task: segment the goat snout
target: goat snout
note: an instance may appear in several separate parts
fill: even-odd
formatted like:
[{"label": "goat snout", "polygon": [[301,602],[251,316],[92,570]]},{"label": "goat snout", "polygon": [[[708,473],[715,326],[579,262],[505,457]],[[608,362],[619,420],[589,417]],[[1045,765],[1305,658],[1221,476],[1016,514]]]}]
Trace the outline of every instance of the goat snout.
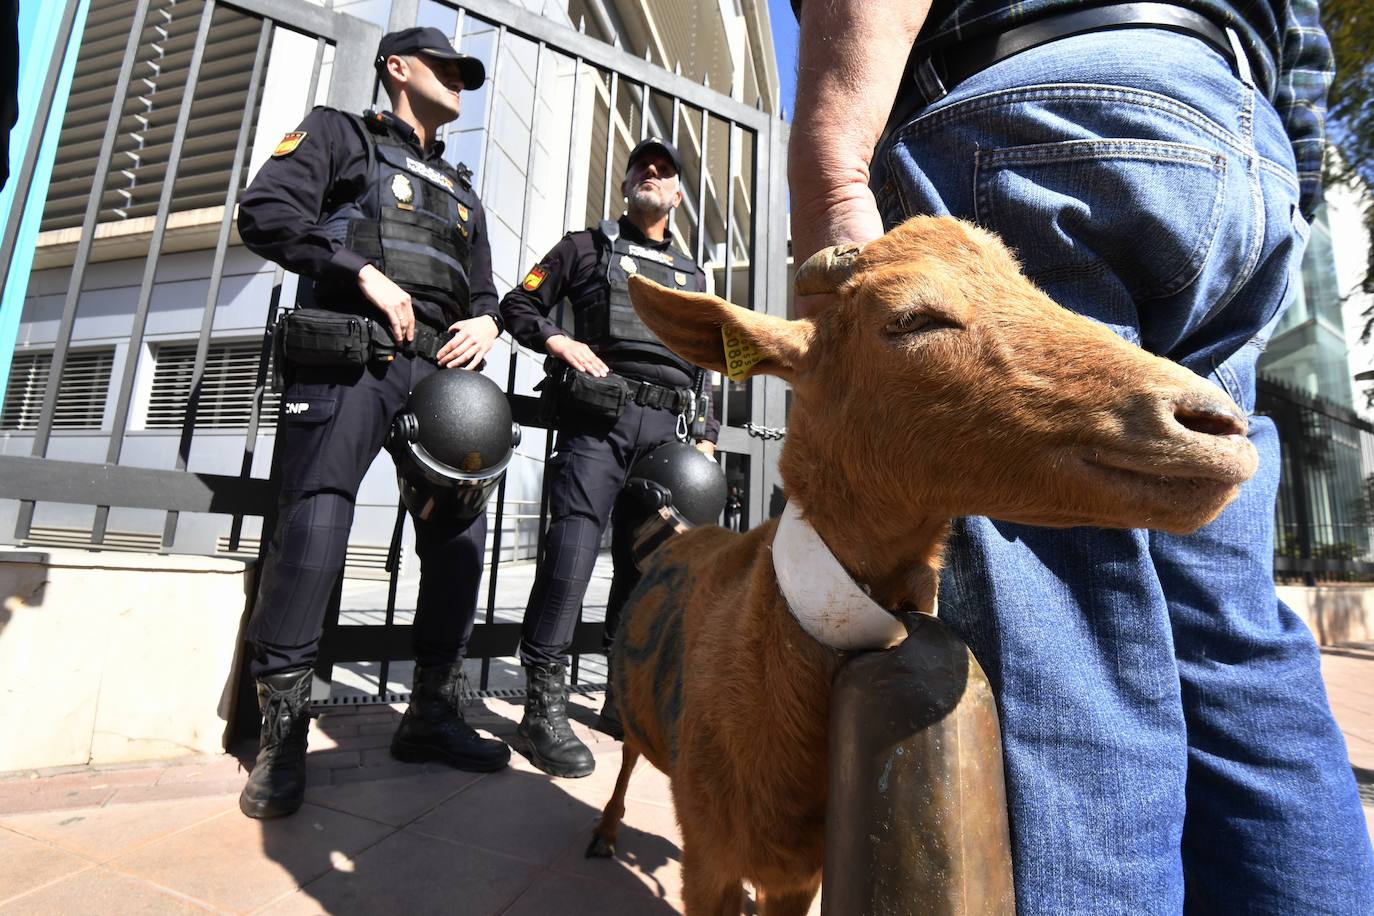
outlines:
[{"label": "goat snout", "polygon": [[1234,405],[1223,399],[1194,393],[1177,398],[1172,405],[1174,419],[1185,428],[1195,432],[1213,436],[1245,435],[1247,431],[1247,422]]}]

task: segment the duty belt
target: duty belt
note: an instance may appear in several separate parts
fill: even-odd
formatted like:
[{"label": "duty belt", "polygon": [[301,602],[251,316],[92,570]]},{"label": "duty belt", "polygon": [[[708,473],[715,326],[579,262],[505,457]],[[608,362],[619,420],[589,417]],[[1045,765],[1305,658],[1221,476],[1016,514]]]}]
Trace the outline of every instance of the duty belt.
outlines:
[{"label": "duty belt", "polygon": [[[1156,28],[1182,33],[1201,39],[1232,63],[1242,81],[1254,85],[1269,72],[1265,67],[1253,68],[1234,28],[1220,26],[1197,11],[1169,3],[1143,2],[1098,6],[1047,16],[1001,32],[927,53],[913,53],[904,74],[915,85],[901,92],[889,118],[885,133],[905,124],[921,109],[939,100],[958,84],[981,71],[1016,54],[1059,39],[1092,32],[1131,28]],[[1260,91],[1272,97],[1272,87],[1259,86]]]},{"label": "duty belt", "polygon": [[396,347],[388,325],[370,318],[373,340],[390,347],[398,352],[416,355],[433,362],[437,362],[437,354],[451,336],[448,331],[439,332],[426,325],[416,322],[413,339],[402,347]]},{"label": "duty belt", "polygon": [[622,376],[629,385],[629,397],[636,404],[654,409],[661,409],[680,414],[691,408],[693,399],[691,390],[686,388],[674,388],[627,376]]}]

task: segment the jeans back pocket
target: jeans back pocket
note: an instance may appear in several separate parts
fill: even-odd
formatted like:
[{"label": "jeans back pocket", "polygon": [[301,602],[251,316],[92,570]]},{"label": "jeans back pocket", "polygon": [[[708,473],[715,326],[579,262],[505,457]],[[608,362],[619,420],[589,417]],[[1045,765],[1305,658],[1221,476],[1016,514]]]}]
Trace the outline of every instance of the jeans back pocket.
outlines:
[{"label": "jeans back pocket", "polygon": [[1057,299],[1056,288],[1109,271],[1136,302],[1177,294],[1199,278],[1223,215],[1228,165],[1223,154],[1183,143],[1126,139],[1084,139],[977,151],[975,166],[976,221],[999,234],[1018,253],[1029,277]]}]

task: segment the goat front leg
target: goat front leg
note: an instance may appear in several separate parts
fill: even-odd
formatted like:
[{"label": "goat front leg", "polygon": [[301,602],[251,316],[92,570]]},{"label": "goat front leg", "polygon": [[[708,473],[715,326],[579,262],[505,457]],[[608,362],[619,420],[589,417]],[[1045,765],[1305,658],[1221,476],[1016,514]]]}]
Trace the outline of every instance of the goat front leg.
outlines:
[{"label": "goat front leg", "polygon": [[612,796],[603,811],[602,818],[594,831],[592,839],[586,851],[586,857],[613,858],[619,827],[625,812],[624,802],[630,777],[640,754],[626,743],[622,747],[622,764]]},{"label": "goat front leg", "polygon": [[741,878],[725,876],[711,860],[709,855],[702,855],[700,841],[693,843],[688,827],[684,823],[682,869],[684,916],[739,916],[743,911],[745,900],[744,887]]},{"label": "goat front leg", "polygon": [[784,892],[770,891],[766,888],[760,888],[757,894],[758,912],[760,916],[806,916],[820,886],[819,877],[813,882],[801,889],[791,888]]}]

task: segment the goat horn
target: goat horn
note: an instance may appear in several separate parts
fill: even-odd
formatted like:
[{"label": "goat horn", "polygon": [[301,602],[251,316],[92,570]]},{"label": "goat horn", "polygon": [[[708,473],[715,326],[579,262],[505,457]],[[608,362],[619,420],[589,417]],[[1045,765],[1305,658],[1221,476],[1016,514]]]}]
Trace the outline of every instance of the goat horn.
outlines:
[{"label": "goat horn", "polygon": [[796,295],[815,295],[835,292],[852,274],[855,261],[863,248],[861,244],[847,243],[820,250],[805,261],[797,270],[794,283]]}]

